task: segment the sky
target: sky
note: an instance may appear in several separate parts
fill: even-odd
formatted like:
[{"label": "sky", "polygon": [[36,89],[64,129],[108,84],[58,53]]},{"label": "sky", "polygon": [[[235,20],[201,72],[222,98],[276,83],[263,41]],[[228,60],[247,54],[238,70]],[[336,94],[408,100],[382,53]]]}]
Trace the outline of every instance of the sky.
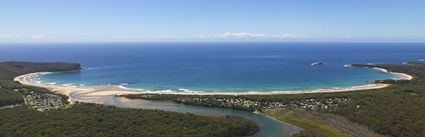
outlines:
[{"label": "sky", "polygon": [[0,0],[0,42],[124,42],[165,41],[306,41],[337,42],[425,42],[425,0],[420,0]]}]

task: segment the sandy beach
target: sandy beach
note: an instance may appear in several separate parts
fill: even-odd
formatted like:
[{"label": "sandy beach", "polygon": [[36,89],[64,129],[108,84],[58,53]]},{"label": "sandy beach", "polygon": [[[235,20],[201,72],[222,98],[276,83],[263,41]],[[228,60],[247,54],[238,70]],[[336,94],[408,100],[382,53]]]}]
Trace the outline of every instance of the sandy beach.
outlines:
[{"label": "sandy beach", "polygon": [[413,76],[406,74],[403,73],[391,72],[387,70],[382,68],[374,67],[373,69],[384,72],[385,73],[394,74],[400,76],[400,78],[396,78],[396,80],[412,80],[413,78]]},{"label": "sandy beach", "polygon": [[[52,92],[62,94],[68,96],[68,101],[72,103],[75,103],[75,101],[81,102],[92,103],[102,104],[104,101],[105,97],[114,95],[133,94],[141,94],[141,92],[138,92],[126,90],[120,90],[119,87],[115,86],[111,86],[91,87],[76,87],[68,86],[54,85],[39,83],[32,83],[28,81],[27,82],[27,78],[32,77],[38,74],[39,73],[31,73],[29,74],[28,74],[16,77],[14,80],[19,82],[24,85],[35,86],[45,88],[51,90]],[[39,72],[42,73],[44,72]]]},{"label": "sandy beach", "polygon": [[[82,86],[78,87],[74,86],[66,86],[49,84],[39,83],[34,83],[27,80],[27,79],[46,72],[40,72],[38,73],[32,73],[16,77],[14,80],[20,82],[21,84],[46,88],[56,93],[65,95],[69,97],[68,101],[72,103],[79,102],[93,103],[102,104],[106,98],[114,95],[135,94],[155,93],[155,92],[143,92],[124,89],[116,85],[91,87],[89,86]],[[156,93],[157,94],[171,94],[194,95],[265,95],[288,94],[295,94],[318,93],[323,93],[342,92],[355,91],[384,88],[390,85],[386,84],[368,84],[368,85],[348,87],[349,88],[340,88],[322,89],[303,91],[274,91],[265,93],[253,92],[246,92],[240,93],[236,92],[218,93]],[[388,70],[380,68],[373,68],[375,69],[387,73],[395,74],[401,77],[396,79],[410,80],[414,78],[409,75],[401,73],[389,72]]]}]

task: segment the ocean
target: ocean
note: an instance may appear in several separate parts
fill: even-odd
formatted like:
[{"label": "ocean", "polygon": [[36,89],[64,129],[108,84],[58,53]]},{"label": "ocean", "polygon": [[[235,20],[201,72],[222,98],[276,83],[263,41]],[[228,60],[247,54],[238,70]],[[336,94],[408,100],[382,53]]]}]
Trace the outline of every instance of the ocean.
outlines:
[{"label": "ocean", "polygon": [[[33,80],[45,83],[72,86],[88,86],[119,85],[125,88],[137,90],[141,92],[164,93],[223,93],[232,92],[243,93],[290,92],[294,91],[301,92],[308,92],[325,89],[337,89],[365,85],[371,80],[397,78],[397,75],[389,74],[372,69],[343,67],[347,64],[362,63],[393,63],[400,64],[406,61],[417,61],[425,59],[425,44],[405,43],[293,43],[253,42],[249,43],[237,42],[178,42],[176,43],[72,43],[0,44],[0,61],[4,61],[71,62],[80,63],[85,70],[77,72],[53,73],[36,77]],[[323,61],[323,65],[311,65],[312,62]]]}]

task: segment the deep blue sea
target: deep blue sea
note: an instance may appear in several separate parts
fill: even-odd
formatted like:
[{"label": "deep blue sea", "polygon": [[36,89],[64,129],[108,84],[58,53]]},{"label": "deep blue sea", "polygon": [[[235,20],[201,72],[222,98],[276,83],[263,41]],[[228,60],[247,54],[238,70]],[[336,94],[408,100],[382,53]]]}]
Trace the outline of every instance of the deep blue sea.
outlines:
[{"label": "deep blue sea", "polygon": [[[82,64],[85,69],[80,72],[57,73],[40,76],[38,80],[53,84],[94,86],[105,85],[121,85],[127,88],[137,89],[143,92],[237,92],[306,91],[320,89],[342,88],[365,85],[372,80],[393,78],[398,76],[387,74],[371,69],[354,68],[344,67],[345,64],[362,63],[395,63],[400,64],[405,61],[412,61],[425,59],[425,44],[399,43],[261,43],[257,42],[249,43],[185,43],[110,43],[104,44],[100,43],[36,44],[0,44],[0,61],[36,61],[40,62],[53,61],[73,62]],[[319,66],[313,66],[309,64],[316,61],[320,61],[326,63]]]}]

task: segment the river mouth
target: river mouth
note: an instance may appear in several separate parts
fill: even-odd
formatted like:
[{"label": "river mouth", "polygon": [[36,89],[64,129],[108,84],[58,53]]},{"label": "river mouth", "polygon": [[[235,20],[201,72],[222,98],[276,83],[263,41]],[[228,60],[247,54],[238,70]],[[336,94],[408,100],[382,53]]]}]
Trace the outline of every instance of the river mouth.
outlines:
[{"label": "river mouth", "polygon": [[253,113],[246,111],[227,108],[209,107],[180,104],[169,101],[158,101],[135,99],[130,99],[123,97],[118,97],[115,95],[132,94],[140,94],[140,92],[122,91],[114,90],[114,87],[110,88],[101,88],[75,87],[52,85],[48,85],[40,83],[32,83],[26,80],[27,78],[37,74],[33,73],[14,78],[15,80],[25,85],[41,87],[46,88],[59,94],[63,94],[69,96],[68,101],[72,103],[78,102],[93,103],[115,106],[121,108],[146,109],[151,109],[183,113],[190,113],[198,115],[219,116],[237,116],[260,123],[260,130],[253,137],[289,137],[296,133],[300,132],[302,129],[298,127],[273,119],[267,116]]},{"label": "river mouth", "polygon": [[[258,137],[289,137],[296,133],[300,132],[302,129],[297,127],[271,118],[266,116],[240,110],[236,110],[228,108],[221,108],[197,106],[179,104],[168,101],[155,101],[135,99],[130,99],[123,97],[117,97],[114,95],[131,94],[138,94],[147,93],[135,90],[127,89],[120,87],[123,85],[93,86],[86,86],[82,85],[80,86],[59,84],[55,83],[46,83],[39,79],[44,76],[54,76],[64,74],[69,74],[74,75],[81,72],[67,72],[65,73],[35,73],[18,77],[15,80],[31,85],[57,89],[51,91],[62,91],[62,94],[68,95],[71,102],[77,101],[110,105],[122,108],[151,109],[161,110],[175,112],[186,113],[190,113],[198,115],[221,116],[227,116],[225,115],[242,117],[260,123],[260,131],[253,136]],[[316,90],[312,92],[337,92],[372,89],[385,87],[387,85],[372,84],[364,86],[359,86],[341,89],[341,88],[321,90]],[[265,92],[260,94],[281,94],[283,92],[270,93]],[[289,92],[289,94],[294,93],[294,94],[303,93],[307,93],[305,92]],[[256,92],[254,93],[238,93],[241,94],[259,94]],[[198,93],[188,93],[191,94],[200,94]],[[229,92],[228,94],[237,94]],[[52,79],[56,81],[58,79]],[[312,91],[306,92],[311,93]]]},{"label": "river mouth", "polygon": [[175,103],[170,101],[156,101],[137,99],[130,99],[123,97],[109,96],[105,96],[103,100],[105,105],[110,105],[122,108],[150,109],[162,110],[167,111],[183,113],[190,113],[198,115],[219,116],[236,116],[245,118],[259,123],[260,125],[260,130],[253,137],[289,137],[296,133],[300,132],[302,129],[297,127],[271,118],[264,115],[257,114],[241,110],[238,110],[227,108],[208,107],[188,105]]}]

